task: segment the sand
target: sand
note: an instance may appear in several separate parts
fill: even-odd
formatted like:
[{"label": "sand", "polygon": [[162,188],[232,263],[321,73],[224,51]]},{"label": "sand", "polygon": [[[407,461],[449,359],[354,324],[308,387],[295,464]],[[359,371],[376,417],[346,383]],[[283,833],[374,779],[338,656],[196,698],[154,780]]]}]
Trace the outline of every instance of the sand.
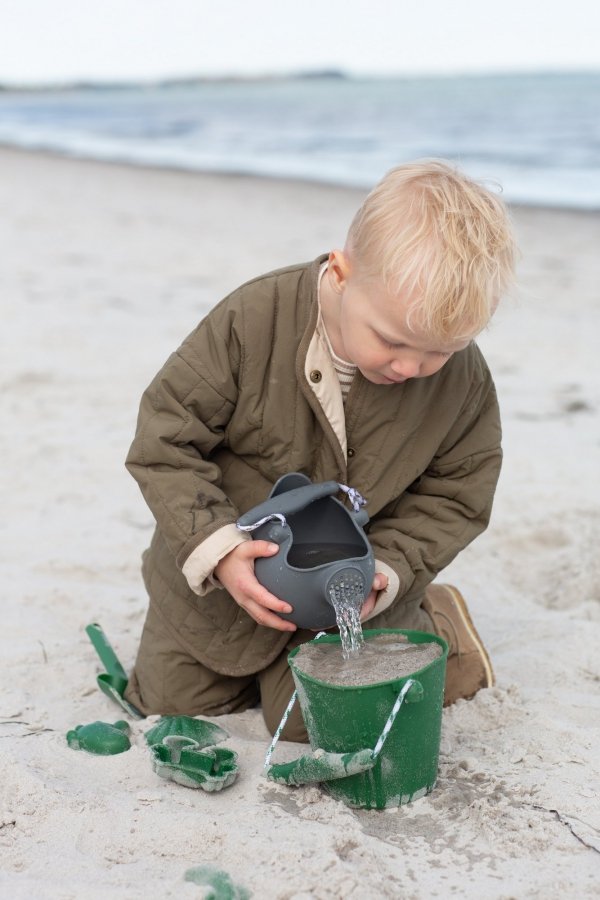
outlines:
[{"label": "sand", "polygon": [[[353,812],[314,786],[295,789],[266,783],[260,773],[269,738],[258,710],[219,719],[242,766],[238,781],[224,792],[210,795],[160,780],[152,770],[142,734],[152,722],[132,723],[132,750],[104,759],[68,749],[64,735],[77,724],[123,717],[94,684],[99,665],[83,627],[100,621],[127,668],[134,658],[146,605],[138,560],[151,535],[151,517],[122,463],[134,429],[139,395],[163,360],[217,299],[244,279],[276,266],[306,259],[339,243],[361,193],[300,183],[157,172],[2,150],[0,154],[0,277],[2,296],[2,594],[0,734],[0,895],[15,898],[96,898],[203,897],[207,890],[183,878],[187,869],[204,865],[222,869],[259,899],[596,897],[600,872],[600,553],[600,480],[598,473],[600,386],[600,215],[524,208],[514,211],[522,252],[519,296],[504,303],[481,344],[495,373],[504,417],[506,459],[491,528],[443,574],[463,590],[496,667],[497,686],[444,711],[439,782],[432,795],[392,812]],[[303,747],[278,744],[275,760],[295,758]]]}]

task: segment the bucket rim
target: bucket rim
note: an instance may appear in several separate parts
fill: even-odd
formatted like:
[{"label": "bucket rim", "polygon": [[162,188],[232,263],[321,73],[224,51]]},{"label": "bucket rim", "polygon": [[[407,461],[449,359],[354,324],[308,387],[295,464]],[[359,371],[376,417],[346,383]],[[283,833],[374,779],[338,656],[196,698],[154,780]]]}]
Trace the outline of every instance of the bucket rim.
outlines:
[{"label": "bucket rim", "polygon": [[[402,686],[409,678],[413,678],[427,671],[432,667],[446,662],[449,649],[447,642],[435,633],[409,629],[382,628],[384,629],[367,629],[363,631],[363,635],[366,640],[381,634],[402,634],[408,637],[410,643],[425,643],[433,641],[442,647],[442,654],[424,666],[404,676],[362,685],[336,685],[310,675],[299,668],[295,663],[295,658],[301,648],[308,643],[339,644],[341,640],[339,634],[327,634],[304,643],[293,649],[288,656],[288,663],[293,672],[297,673],[299,677],[332,690],[345,691],[363,691],[382,688],[382,686],[397,685]],[[412,635],[431,639],[429,640],[410,641]]]}]

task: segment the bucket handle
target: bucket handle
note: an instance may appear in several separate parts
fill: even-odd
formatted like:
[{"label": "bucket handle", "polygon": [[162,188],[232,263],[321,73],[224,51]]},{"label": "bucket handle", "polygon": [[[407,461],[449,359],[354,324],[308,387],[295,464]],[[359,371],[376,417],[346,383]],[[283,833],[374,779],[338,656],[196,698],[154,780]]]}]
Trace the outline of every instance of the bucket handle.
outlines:
[{"label": "bucket handle", "polygon": [[409,702],[417,702],[423,699],[424,692],[422,684],[416,679],[408,678],[398,694],[373,750],[368,748],[346,753],[329,753],[319,749],[315,750],[312,755],[305,755],[289,763],[281,764],[271,764],[271,758],[282,731],[297,699],[297,690],[295,690],[287,706],[265,757],[263,773],[268,780],[291,785],[298,785],[333,780],[369,770],[375,765],[396,718],[404,701]]}]

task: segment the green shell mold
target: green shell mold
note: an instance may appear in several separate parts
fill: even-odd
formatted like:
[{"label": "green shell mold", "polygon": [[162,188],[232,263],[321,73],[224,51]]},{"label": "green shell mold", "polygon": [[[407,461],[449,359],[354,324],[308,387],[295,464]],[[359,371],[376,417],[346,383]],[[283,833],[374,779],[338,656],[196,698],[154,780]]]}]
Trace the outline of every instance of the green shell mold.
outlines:
[{"label": "green shell mold", "polygon": [[186,737],[197,743],[200,748],[211,746],[227,739],[229,735],[225,730],[212,723],[184,715],[178,716],[166,716],[161,718],[145,735],[146,740],[150,747],[162,743],[165,737],[176,736]]}]

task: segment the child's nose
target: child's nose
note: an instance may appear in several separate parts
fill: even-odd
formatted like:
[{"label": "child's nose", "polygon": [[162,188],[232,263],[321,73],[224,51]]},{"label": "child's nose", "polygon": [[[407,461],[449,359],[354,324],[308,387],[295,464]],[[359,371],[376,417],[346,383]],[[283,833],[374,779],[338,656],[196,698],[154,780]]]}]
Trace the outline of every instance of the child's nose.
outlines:
[{"label": "child's nose", "polygon": [[416,377],[419,373],[421,366],[421,360],[410,355],[395,359],[391,364],[391,368],[394,373],[402,377],[407,378]]}]

